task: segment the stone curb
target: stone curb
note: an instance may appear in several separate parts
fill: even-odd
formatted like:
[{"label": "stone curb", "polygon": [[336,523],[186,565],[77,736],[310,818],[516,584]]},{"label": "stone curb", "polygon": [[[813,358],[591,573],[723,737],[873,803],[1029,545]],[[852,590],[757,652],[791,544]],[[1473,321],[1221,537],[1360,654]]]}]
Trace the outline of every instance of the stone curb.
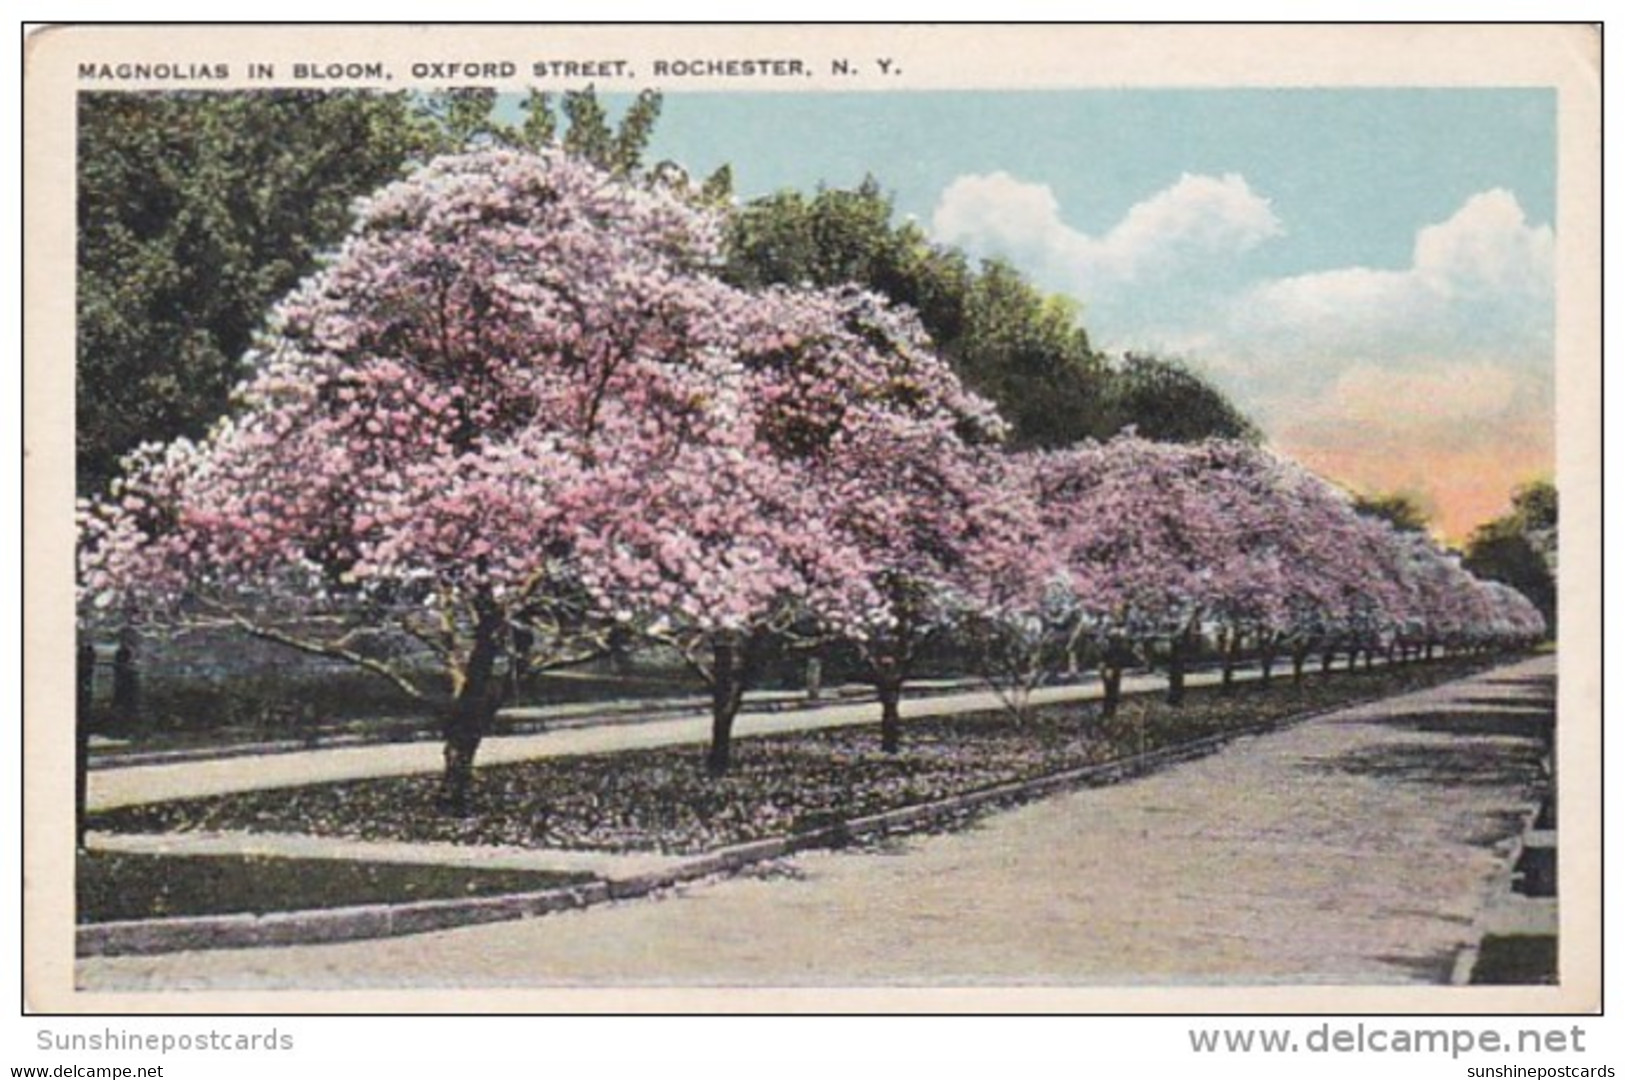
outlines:
[{"label": "stone curb", "polygon": [[1524,823],[1519,832],[1499,842],[1493,850],[1497,860],[1497,867],[1489,876],[1479,897],[1478,911],[1470,931],[1471,937],[1458,951],[1452,966],[1450,985],[1469,986],[1483,949],[1484,941],[1491,931],[1489,913],[1514,892],[1514,869],[1522,843],[1522,837],[1539,814],[1539,805],[1521,807],[1517,814]]},{"label": "stone curb", "polygon": [[1176,745],[1027,780],[1009,782],[927,803],[904,807],[780,837],[731,846],[700,855],[675,868],[614,880],[520,894],[268,913],[181,917],[79,925],[76,929],[76,956],[142,955],[195,950],[315,944],[406,935],[475,924],[521,919],[638,897],[700,879],[734,874],[750,865],[810,849],[837,848],[858,840],[928,827],[980,807],[1026,801],[1070,788],[1101,786],[1143,775],[1157,768],[1211,754],[1236,739],[1259,735],[1377,701],[1379,696],[1258,723]]},{"label": "stone curb", "polygon": [[1506,914],[1509,909],[1521,909],[1520,914],[1533,915],[1538,923],[1549,923],[1553,934],[1561,934],[1556,898],[1518,898],[1515,888],[1517,863],[1524,848],[1533,834],[1542,808],[1540,799],[1519,808],[1518,813],[1522,826],[1519,831],[1496,845],[1497,867],[1487,881],[1481,895],[1470,941],[1459,950],[1452,968],[1451,985],[1470,986],[1486,939],[1505,930],[1498,923],[1498,917]]}]

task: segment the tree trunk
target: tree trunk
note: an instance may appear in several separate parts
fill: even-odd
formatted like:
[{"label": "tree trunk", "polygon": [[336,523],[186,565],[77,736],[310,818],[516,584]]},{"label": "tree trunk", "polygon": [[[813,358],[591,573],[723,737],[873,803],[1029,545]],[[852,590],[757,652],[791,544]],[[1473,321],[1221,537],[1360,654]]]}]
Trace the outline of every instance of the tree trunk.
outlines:
[{"label": "tree trunk", "polygon": [[1260,662],[1261,674],[1260,685],[1264,688],[1268,688],[1271,682],[1273,668],[1275,660],[1275,649],[1273,644],[1268,642],[1261,642]]},{"label": "tree trunk", "polygon": [[1347,661],[1347,670],[1354,673],[1357,669],[1357,666],[1360,654],[1360,648],[1356,645],[1350,648]]},{"label": "tree trunk", "polygon": [[1328,648],[1322,652],[1321,661],[1322,665],[1321,669],[1323,675],[1329,675],[1332,673],[1335,656],[1335,650]]},{"label": "tree trunk", "polygon": [[75,767],[75,843],[77,849],[84,850],[87,810],[89,739],[92,717],[96,655],[94,647],[89,641],[83,641],[79,647],[76,667],[77,685],[75,726],[76,742]]},{"label": "tree trunk", "polygon": [[1297,647],[1292,650],[1291,657],[1294,684],[1301,684],[1304,677],[1304,670],[1309,650],[1305,647]]},{"label": "tree trunk", "polygon": [[882,644],[870,658],[873,681],[881,707],[881,741],[883,753],[896,754],[901,748],[901,723],[899,704],[902,687],[908,672],[908,650],[901,637],[899,639]]},{"label": "tree trunk", "polygon": [[499,651],[499,635],[503,623],[494,609],[482,606],[474,632],[474,641],[462,673],[462,683],[448,712],[443,728],[443,753],[444,769],[439,796],[442,809],[459,816],[469,812],[474,758],[495,713],[496,696],[493,676]]},{"label": "tree trunk", "polygon": [[1186,692],[1185,678],[1186,674],[1186,661],[1188,646],[1188,633],[1182,632],[1173,637],[1171,642],[1168,666],[1168,684],[1166,700],[1170,706],[1181,706],[1185,700]]},{"label": "tree trunk", "polygon": [[139,678],[134,646],[128,633],[115,652],[113,667],[112,702],[112,721],[120,732],[134,731],[140,724],[140,701]]},{"label": "tree trunk", "polygon": [[1101,674],[1103,690],[1102,714],[1105,718],[1116,715],[1121,696],[1122,669],[1115,660],[1103,659],[1101,667]]},{"label": "tree trunk", "polygon": [[440,792],[440,805],[449,815],[462,816],[469,812],[474,758],[483,737],[479,730],[483,725],[459,704],[453,707],[454,720],[449,725],[443,748],[444,768]]},{"label": "tree trunk", "polygon": [[1240,643],[1241,634],[1233,632],[1226,632],[1222,649],[1221,672],[1221,692],[1228,693],[1233,690],[1235,665]]},{"label": "tree trunk", "polygon": [[896,678],[881,679],[876,685],[882,709],[881,732],[883,753],[894,754],[899,753],[901,742],[901,723],[899,707],[901,688],[901,680]]},{"label": "tree trunk", "polygon": [[1364,652],[1364,667],[1367,672],[1374,670],[1374,656],[1375,648],[1368,646]]},{"label": "tree trunk", "polygon": [[743,645],[735,638],[728,637],[716,642],[713,647],[712,692],[712,738],[707,760],[707,772],[714,777],[725,775],[731,763],[731,736],[733,724],[742,702],[746,669]]}]

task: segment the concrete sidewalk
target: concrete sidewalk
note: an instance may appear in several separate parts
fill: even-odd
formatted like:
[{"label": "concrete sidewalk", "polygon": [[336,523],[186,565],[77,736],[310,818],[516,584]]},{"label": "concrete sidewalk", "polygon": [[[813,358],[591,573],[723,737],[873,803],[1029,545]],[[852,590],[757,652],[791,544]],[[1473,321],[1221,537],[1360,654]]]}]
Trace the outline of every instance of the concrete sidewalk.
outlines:
[{"label": "concrete sidewalk", "polygon": [[1555,659],[1541,656],[1428,690],[1331,713],[1129,782],[1057,796],[991,817],[973,830],[900,840],[880,851],[809,852],[781,861],[773,871],[681,888],[669,899],[618,903],[536,919],[356,943],[81,960],[76,971],[82,989],[107,990],[709,985],[713,986],[1447,984],[1456,958],[1473,940],[1476,917],[1541,782],[1542,735],[1552,721]]},{"label": "concrete sidewalk", "polygon": [[606,880],[616,881],[674,870],[691,858],[643,852],[628,853],[421,842],[372,841],[294,834],[231,832],[198,832],[155,834],[90,833],[85,840],[90,850],[136,854],[264,856],[329,859],[384,863],[453,866],[485,870],[524,870],[590,874]]}]

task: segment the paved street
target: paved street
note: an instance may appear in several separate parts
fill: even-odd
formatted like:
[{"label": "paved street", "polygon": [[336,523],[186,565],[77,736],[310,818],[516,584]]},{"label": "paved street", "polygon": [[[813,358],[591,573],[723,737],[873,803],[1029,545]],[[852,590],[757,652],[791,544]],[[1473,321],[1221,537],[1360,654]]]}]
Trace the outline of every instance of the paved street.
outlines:
[{"label": "paved street", "polygon": [[[329,945],[82,960],[77,975],[86,989],[484,987],[566,985],[1080,985],[1249,983],[1424,984],[1446,982],[1502,858],[1497,847],[1518,831],[1539,773],[1539,729],[1551,716],[1555,660],[1543,656],[1424,692],[1334,713],[1272,734],[1238,740],[1217,753],[1126,783],[1048,798],[953,834],[913,838],[875,851],[806,853],[750,876],[694,885],[668,895],[540,918],[402,938]],[[652,724],[612,732],[618,738],[651,739]]]}]

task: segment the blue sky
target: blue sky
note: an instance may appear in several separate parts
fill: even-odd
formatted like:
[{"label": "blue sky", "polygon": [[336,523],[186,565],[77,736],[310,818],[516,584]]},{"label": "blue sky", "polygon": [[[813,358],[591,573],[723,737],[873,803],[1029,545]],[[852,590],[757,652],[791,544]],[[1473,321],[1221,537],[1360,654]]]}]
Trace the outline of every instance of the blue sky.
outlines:
[{"label": "blue sky", "polygon": [[785,187],[853,186],[871,172],[896,199],[898,212],[928,219],[948,181],[961,175],[1001,171],[1053,186],[1068,224],[1092,234],[1107,229],[1133,204],[1187,174],[1242,174],[1294,224],[1290,241],[1259,253],[1260,271],[1289,272],[1338,265],[1398,266],[1408,257],[1415,228],[1447,217],[1468,195],[1492,186],[1512,189],[1534,220],[1551,223],[1555,204],[1555,97],[1550,91],[1502,90],[1127,90],[1103,91],[816,94],[668,94],[652,149],[700,173],[731,163],[740,195],[749,197]]},{"label": "blue sky", "polygon": [[870,173],[934,237],[980,255],[1006,257],[1044,287],[1076,298],[1093,341],[1105,350],[1144,349],[1180,357],[1209,374],[1261,423],[1276,446],[1352,487],[1418,494],[1452,537],[1499,511],[1512,485],[1552,471],[1552,254],[1556,180],[1556,94],[1540,89],[1131,90],[666,95],[651,152],[702,176],[727,162],[743,199],[783,188],[852,187]]}]

